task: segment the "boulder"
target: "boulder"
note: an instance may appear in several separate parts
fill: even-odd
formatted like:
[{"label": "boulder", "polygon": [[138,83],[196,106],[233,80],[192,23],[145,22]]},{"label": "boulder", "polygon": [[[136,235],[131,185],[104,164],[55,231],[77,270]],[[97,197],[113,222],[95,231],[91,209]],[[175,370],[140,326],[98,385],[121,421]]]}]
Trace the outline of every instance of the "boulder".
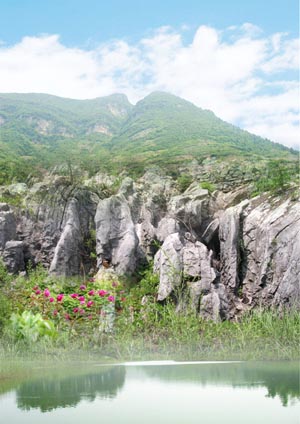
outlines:
[{"label": "boulder", "polygon": [[78,200],[72,199],[68,205],[66,215],[66,222],[59,240],[55,248],[53,259],[51,263],[49,272],[55,275],[66,276],[79,275],[81,270],[81,252],[82,238],[78,208]]},{"label": "boulder", "polygon": [[192,294],[192,301],[196,308],[198,303],[199,297],[204,290],[209,291],[212,283],[216,280],[216,274],[211,265],[211,258],[212,252],[208,251],[207,247],[198,241],[194,243],[187,238],[183,237],[178,233],[174,233],[167,237],[161,248],[154,257],[154,272],[158,273],[160,281],[158,292],[158,300],[163,301],[173,292],[178,299],[181,295],[180,291],[186,291],[189,286]]},{"label": "boulder", "polygon": [[136,270],[138,253],[138,239],[132,219],[129,206],[124,195],[120,194],[100,201],[97,207],[95,219],[97,247],[98,267],[102,266],[103,261],[113,267],[118,274],[131,274]]},{"label": "boulder", "polygon": [[156,254],[154,258],[154,272],[159,274],[159,279],[160,281],[158,291],[158,300],[161,301],[165,300],[175,289],[180,287],[182,280],[183,267],[182,254],[183,242],[180,237],[179,233],[175,233],[168,236],[160,249]]}]

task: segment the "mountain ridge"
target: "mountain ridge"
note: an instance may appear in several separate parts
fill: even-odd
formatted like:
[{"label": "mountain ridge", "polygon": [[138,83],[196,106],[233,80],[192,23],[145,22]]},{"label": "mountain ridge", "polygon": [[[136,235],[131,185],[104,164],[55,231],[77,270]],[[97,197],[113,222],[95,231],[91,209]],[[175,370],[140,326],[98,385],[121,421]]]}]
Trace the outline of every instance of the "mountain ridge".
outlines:
[{"label": "mountain ridge", "polygon": [[[213,155],[219,158],[242,157],[265,159],[295,159],[295,152],[287,147],[252,134],[220,119],[211,111],[199,108],[190,102],[165,92],[153,92],[132,106],[125,94],[118,93],[103,97],[82,100],[65,98],[42,93],[8,93],[0,94],[0,163],[3,169],[0,179],[0,183],[9,179],[22,180],[27,174],[26,168],[38,169],[49,169],[66,160],[79,164],[92,173],[98,169],[112,169],[119,173],[124,169],[140,173],[146,166],[161,165],[171,168],[195,159],[201,161]],[[22,176],[18,177],[16,168],[23,168]]]}]

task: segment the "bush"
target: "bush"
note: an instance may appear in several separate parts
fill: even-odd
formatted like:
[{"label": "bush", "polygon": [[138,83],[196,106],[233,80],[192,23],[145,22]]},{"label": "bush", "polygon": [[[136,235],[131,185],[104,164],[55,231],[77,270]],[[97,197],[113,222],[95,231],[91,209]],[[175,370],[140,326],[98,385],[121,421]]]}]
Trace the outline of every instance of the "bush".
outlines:
[{"label": "bush", "polygon": [[207,189],[209,193],[211,193],[215,191],[216,190],[216,186],[212,183],[208,182],[202,182],[201,184],[201,188],[203,189]]},{"label": "bush", "polygon": [[254,189],[253,196],[268,191],[272,193],[277,193],[281,192],[294,180],[299,179],[299,165],[296,163],[283,162],[278,160],[274,160],[269,162],[266,167],[264,175],[257,179],[254,185]]},{"label": "bush", "polygon": [[182,193],[190,186],[193,180],[192,176],[187,174],[183,174],[178,177],[177,182],[179,191]]}]

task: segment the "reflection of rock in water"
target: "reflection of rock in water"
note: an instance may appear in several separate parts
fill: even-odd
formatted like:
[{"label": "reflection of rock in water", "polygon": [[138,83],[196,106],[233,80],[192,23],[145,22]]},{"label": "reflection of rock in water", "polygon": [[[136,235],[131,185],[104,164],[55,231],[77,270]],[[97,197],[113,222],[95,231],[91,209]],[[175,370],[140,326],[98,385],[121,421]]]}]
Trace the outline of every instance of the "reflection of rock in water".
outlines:
[{"label": "reflection of rock in water", "polygon": [[146,374],[150,377],[158,378],[165,381],[176,382],[183,381],[194,382],[201,385],[216,384],[228,385],[234,387],[265,387],[268,392],[267,396],[273,398],[277,396],[280,398],[283,406],[287,406],[290,399],[300,399],[299,372],[299,366],[295,363],[281,363],[277,362],[263,363],[249,363],[226,364],[219,364],[191,365],[185,366],[181,365],[141,367]]},{"label": "reflection of rock in water", "polygon": [[38,408],[43,412],[50,411],[54,409],[68,407],[77,405],[82,400],[94,401],[96,397],[105,398],[112,398],[116,396],[119,390],[123,387],[125,380],[125,367],[114,367],[102,370],[96,369],[93,374],[83,375],[76,375],[65,378],[46,378],[27,382],[22,384],[16,392],[17,396],[17,407],[23,410],[28,410],[32,408]]}]

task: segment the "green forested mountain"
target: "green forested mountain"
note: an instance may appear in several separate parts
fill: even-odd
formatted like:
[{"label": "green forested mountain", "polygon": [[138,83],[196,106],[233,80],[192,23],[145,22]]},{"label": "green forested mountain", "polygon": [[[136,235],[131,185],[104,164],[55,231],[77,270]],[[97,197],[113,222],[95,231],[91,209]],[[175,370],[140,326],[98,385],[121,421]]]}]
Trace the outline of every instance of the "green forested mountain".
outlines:
[{"label": "green forested mountain", "polygon": [[172,169],[193,159],[201,161],[212,155],[218,158],[235,157],[263,158],[292,160],[296,158],[296,153],[283,146],[253,135],[219,119],[211,111],[203,110],[184,100],[170,94],[157,92],[151,94],[133,106],[124,95],[118,94],[91,100],[72,100],[44,94],[0,94],[0,184],[11,180],[20,181],[25,180],[29,174],[39,173],[68,161],[81,166],[91,174],[100,170],[119,172],[124,169],[134,173],[142,172],[146,165],[157,164]]}]

